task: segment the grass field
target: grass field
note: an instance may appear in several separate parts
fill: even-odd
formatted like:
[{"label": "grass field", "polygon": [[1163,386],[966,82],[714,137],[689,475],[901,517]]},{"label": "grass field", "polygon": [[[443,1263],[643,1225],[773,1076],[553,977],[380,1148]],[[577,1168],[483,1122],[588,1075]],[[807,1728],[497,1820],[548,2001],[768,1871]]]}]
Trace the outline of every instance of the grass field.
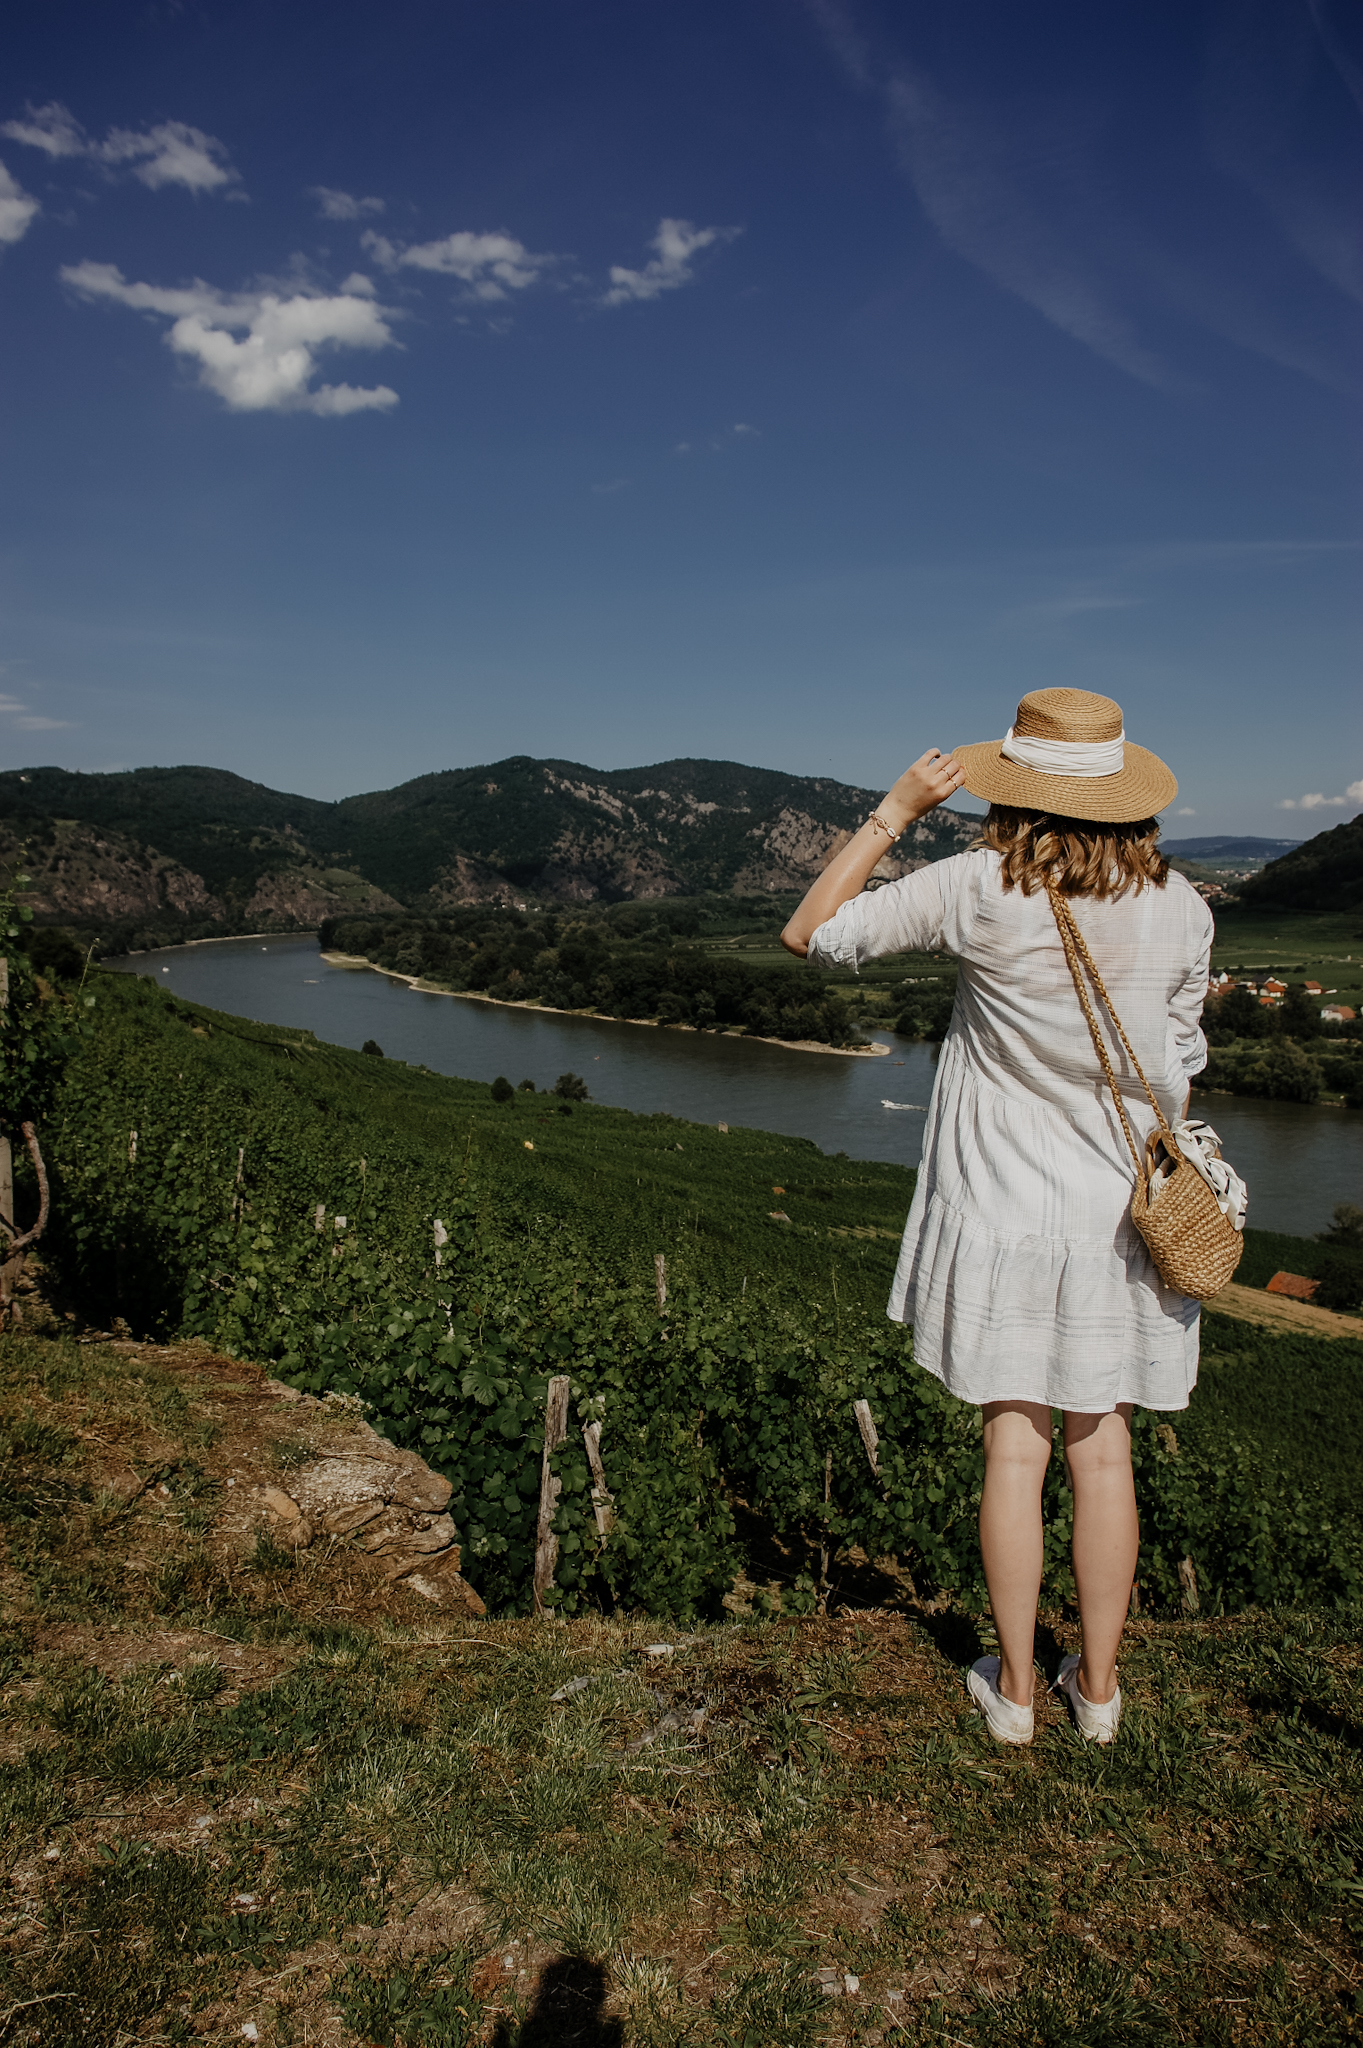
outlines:
[{"label": "grass field", "polygon": [[[1363,914],[1358,911],[1329,915],[1310,915],[1284,910],[1273,914],[1218,905],[1215,910],[1216,934],[1211,961],[1216,970],[1276,968],[1290,978],[1311,975],[1338,989],[1338,1000],[1358,1009],[1363,999]],[[1316,971],[1327,968],[1328,976]]]},{"label": "grass field", "polygon": [[[1132,1626],[1122,1657],[1123,1737],[1109,1752],[1083,1745],[1050,1703],[1031,1750],[996,1749],[962,1694],[959,1671],[988,1639],[963,1615],[905,1607],[795,1622],[706,1626],[662,1648],[643,1619],[470,1623],[412,1614],[348,1543],[317,1544],[297,1557],[249,1529],[241,1491],[313,1456],[328,1413],[273,1403],[249,1367],[208,1352],[0,1337],[0,1424],[5,1440],[0,1819],[9,1887],[0,1964],[0,2028],[20,2048],[196,2041],[318,2048],[813,2048],[814,2043],[1056,2048],[1174,2042],[1326,2048],[1363,2037],[1360,1614],[1288,1612]],[[1046,1615],[1037,1648],[1048,1675],[1075,1638],[1071,1615]]]}]

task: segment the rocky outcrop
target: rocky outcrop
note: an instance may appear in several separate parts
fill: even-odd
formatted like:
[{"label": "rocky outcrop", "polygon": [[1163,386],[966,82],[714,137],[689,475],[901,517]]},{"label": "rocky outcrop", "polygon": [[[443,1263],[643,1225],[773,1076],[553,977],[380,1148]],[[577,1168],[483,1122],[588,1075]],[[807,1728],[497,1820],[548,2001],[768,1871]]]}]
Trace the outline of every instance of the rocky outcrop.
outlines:
[{"label": "rocky outcrop", "polygon": [[[734,878],[735,894],[758,894],[770,891],[805,889],[853,836],[851,828],[835,826],[799,810],[786,807],[772,821],[751,828],[748,836],[760,848]],[[893,881],[943,855],[942,838],[959,821],[959,845],[949,845],[948,851],[963,850],[977,836],[974,821],[939,812],[930,828],[919,823],[888,849],[873,872],[873,880]]]},{"label": "rocky outcrop", "polygon": [[314,929],[327,916],[395,913],[403,908],[394,898],[359,875],[347,870],[302,867],[281,869],[261,877],[243,914],[250,929]]},{"label": "rocky outcrop", "polygon": [[0,827],[0,865],[9,871],[21,861],[32,882],[24,898],[40,921],[84,924],[156,919],[168,913],[208,920],[225,915],[224,906],[210,894],[201,876],[148,848],[139,846],[122,836],[71,820],[57,819],[23,842],[11,831]]},{"label": "rocky outcrop", "polygon": [[524,907],[525,891],[488,863],[470,856],[460,855],[438,873],[421,907],[436,911],[446,908],[483,903],[500,903],[512,907]]},{"label": "rocky outcrop", "polygon": [[[299,1550],[324,1537],[352,1542],[380,1565],[387,1577],[434,1604],[478,1616],[486,1611],[480,1597],[461,1575],[461,1553],[456,1526],[446,1511],[453,1488],[414,1452],[397,1448],[360,1421],[350,1439],[297,1468],[284,1480],[258,1486],[255,1496],[263,1523],[275,1541]],[[325,1404],[277,1382],[267,1382],[266,1391],[301,1408],[323,1408]]]}]

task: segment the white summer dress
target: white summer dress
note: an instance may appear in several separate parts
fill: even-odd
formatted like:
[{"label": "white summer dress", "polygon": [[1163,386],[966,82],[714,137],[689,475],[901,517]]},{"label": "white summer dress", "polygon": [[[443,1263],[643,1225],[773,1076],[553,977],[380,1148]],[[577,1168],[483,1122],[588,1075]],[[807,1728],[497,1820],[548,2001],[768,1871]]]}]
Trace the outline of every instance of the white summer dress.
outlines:
[{"label": "white summer dress", "polygon": [[[999,854],[977,847],[851,900],[813,934],[808,959],[820,967],[856,971],[864,960],[899,951],[944,951],[960,963],[955,1005],[930,1098],[921,1161],[888,1309],[890,1318],[913,1325],[915,1358],[955,1394],[972,1403],[1022,1399],[1078,1412],[1104,1413],[1123,1401],[1162,1411],[1183,1409],[1196,1379],[1200,1304],[1165,1288],[1128,1213],[1135,1171],[1072,982],[1047,896],[1002,889]],[[1190,1079],[1206,1064],[1206,1045],[1199,1022],[1207,985],[1213,919],[1185,878],[1171,872],[1165,885],[1111,900],[1072,898],[1072,909],[1148,1079],[1168,1119],[1181,1117]],[[1107,1041],[1139,1148],[1155,1122],[1149,1104],[1109,1024]]]}]

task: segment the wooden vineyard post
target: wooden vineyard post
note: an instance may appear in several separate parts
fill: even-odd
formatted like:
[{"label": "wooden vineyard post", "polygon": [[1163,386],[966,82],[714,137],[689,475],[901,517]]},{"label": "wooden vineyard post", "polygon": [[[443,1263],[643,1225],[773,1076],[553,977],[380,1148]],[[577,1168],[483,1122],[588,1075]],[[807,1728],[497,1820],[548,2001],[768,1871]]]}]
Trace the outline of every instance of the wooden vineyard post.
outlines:
[{"label": "wooden vineyard post", "polygon": [[[12,1150],[8,1135],[0,1134],[0,1215],[8,1227],[13,1227],[14,1196]],[[11,1292],[11,1261],[0,1251],[0,1316],[7,1309]]]},{"label": "wooden vineyard post", "polygon": [[[12,1236],[18,1234],[14,1219],[14,1194],[12,1149],[8,1134],[0,1134],[0,1214]],[[0,1255],[0,1319],[6,1314],[12,1291],[12,1284],[22,1260],[13,1261],[6,1255]],[[8,959],[0,955],[0,1014],[8,1008],[9,972]]]},{"label": "wooden vineyard post", "polygon": [[853,1402],[854,1414],[872,1475],[880,1480],[878,1459],[878,1435],[868,1402],[863,1398]]},{"label": "wooden vineyard post", "polygon": [[565,1375],[553,1377],[548,1384],[539,1510],[533,1581],[533,1602],[536,1616],[543,1619],[549,1612],[544,1595],[553,1584],[558,1552],[558,1542],[553,1525],[562,1483],[552,1469],[552,1455],[566,1440],[570,1378]]},{"label": "wooden vineyard post", "polygon": [[601,1422],[594,1421],[584,1426],[583,1434],[593,1480],[592,1495],[593,1510],[599,1535],[604,1543],[614,1524],[614,1502],[607,1486],[600,1450]]},{"label": "wooden vineyard post", "polygon": [[667,1299],[666,1259],[662,1252],[654,1255],[657,1312],[661,1316],[664,1311]]},{"label": "wooden vineyard post", "polygon": [[[826,1614],[829,1586],[829,1575],[830,1554],[827,1537],[827,1515],[825,1515],[820,1550],[820,1567],[816,1611],[821,1616]],[[825,1456],[824,1490],[824,1506],[827,1511],[831,1500],[832,1454],[830,1450]]]},{"label": "wooden vineyard post", "polygon": [[1195,1617],[1200,1611],[1200,1595],[1197,1571],[1192,1556],[1184,1556],[1178,1567],[1178,1574],[1181,1590],[1181,1604],[1184,1612]]}]

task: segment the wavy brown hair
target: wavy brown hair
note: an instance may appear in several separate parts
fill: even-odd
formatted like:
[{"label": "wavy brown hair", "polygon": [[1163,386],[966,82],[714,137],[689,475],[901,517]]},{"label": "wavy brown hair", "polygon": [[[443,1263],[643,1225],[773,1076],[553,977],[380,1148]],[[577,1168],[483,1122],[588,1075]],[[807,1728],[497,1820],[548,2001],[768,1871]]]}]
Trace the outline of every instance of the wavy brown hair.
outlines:
[{"label": "wavy brown hair", "polygon": [[994,804],[990,808],[981,831],[981,843],[1001,853],[1003,889],[1020,888],[1025,897],[1045,888],[1051,878],[1063,896],[1119,897],[1147,886],[1164,887],[1170,863],[1155,847],[1160,828],[1157,818],[1117,824],[1054,815],[1039,811]]}]

